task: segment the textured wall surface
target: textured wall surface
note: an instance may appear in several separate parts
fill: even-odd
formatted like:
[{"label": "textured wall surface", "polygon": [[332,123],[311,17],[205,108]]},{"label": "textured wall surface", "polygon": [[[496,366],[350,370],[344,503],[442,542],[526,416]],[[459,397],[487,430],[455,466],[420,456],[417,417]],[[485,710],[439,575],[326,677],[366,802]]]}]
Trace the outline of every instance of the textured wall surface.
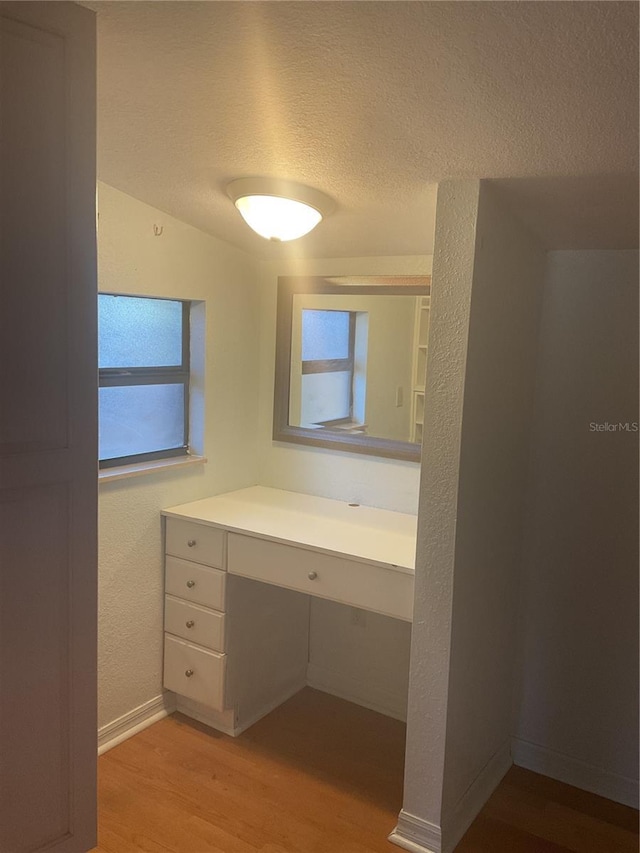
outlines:
[{"label": "textured wall surface", "polygon": [[638,762],[638,433],[608,429],[593,431],[590,424],[613,424],[638,422],[638,252],[556,252],[549,255],[541,336],[529,514],[524,552],[524,574],[519,622],[521,626],[521,683],[516,705],[516,734],[545,771],[576,772],[575,784],[597,784],[603,793],[637,798]]},{"label": "textured wall surface", "polygon": [[447,825],[459,803],[489,762],[503,751],[508,758],[511,735],[515,632],[537,355],[539,323],[544,282],[545,252],[495,196],[493,189],[482,182],[479,199],[464,398],[458,492],[447,726],[443,804],[443,828]]},{"label": "textured wall surface", "polygon": [[406,832],[416,825],[422,838],[438,849],[449,850],[476,804],[467,798],[474,783],[489,787],[498,781],[479,782],[482,771],[510,748],[514,632],[537,346],[538,323],[544,271],[544,252],[499,203],[485,181],[446,182],[439,187],[433,272],[432,329],[428,366],[421,484],[404,800],[399,831]]},{"label": "textured wall surface", "polygon": [[[99,187],[99,288],[104,291],[205,300],[206,308],[204,375],[197,379],[205,384],[204,451],[209,460],[206,465],[155,473],[142,477],[99,484],[99,722],[101,726],[159,695],[162,689],[163,569],[160,511],[163,507],[254,484],[257,472],[256,435],[258,389],[256,367],[258,361],[255,266],[247,255],[101,183]],[[162,236],[154,236],[154,223],[163,226]]]},{"label": "textured wall surface", "polygon": [[412,634],[407,745],[403,810],[438,828],[440,824],[444,767],[449,662],[460,448],[465,373],[475,245],[476,218],[480,185],[478,181],[442,183],[438,192],[431,314],[431,326],[425,398],[430,401],[425,409],[413,627]]}]

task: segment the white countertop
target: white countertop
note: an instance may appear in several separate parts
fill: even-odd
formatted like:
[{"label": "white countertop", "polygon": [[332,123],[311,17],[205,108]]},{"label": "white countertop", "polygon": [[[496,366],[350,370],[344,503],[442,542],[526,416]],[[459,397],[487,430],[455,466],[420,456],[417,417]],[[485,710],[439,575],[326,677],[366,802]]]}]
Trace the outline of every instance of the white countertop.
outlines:
[{"label": "white countertop", "polygon": [[359,505],[351,506],[345,502],[260,486],[240,490],[165,509],[162,514],[169,517],[188,519],[228,530],[379,565],[410,573],[414,573],[415,561],[417,518],[413,515]]}]

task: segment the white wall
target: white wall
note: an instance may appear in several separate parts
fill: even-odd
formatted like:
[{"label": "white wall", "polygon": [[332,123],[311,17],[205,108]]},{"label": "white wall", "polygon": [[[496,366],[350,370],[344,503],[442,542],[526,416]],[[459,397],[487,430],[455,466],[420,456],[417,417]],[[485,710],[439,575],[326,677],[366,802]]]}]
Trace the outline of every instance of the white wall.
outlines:
[{"label": "white wall", "polygon": [[399,841],[417,841],[429,850],[440,851],[441,838],[442,784],[444,770],[451,620],[461,427],[479,187],[478,181],[440,183],[438,190],[432,282],[430,334],[425,396],[430,402],[425,408],[417,540],[416,566],[403,808],[398,823]]},{"label": "white wall", "polygon": [[479,200],[463,410],[454,569],[448,710],[443,801],[443,828],[454,832],[463,799],[472,784],[481,784],[481,774],[489,773],[497,783],[490,761],[496,763],[495,773],[505,772],[510,762],[516,618],[540,317],[544,282],[545,252],[494,195],[494,190],[482,182]]},{"label": "white wall", "polygon": [[[106,291],[176,297],[206,301],[205,406],[204,449],[209,461],[205,465],[100,484],[99,509],[99,723],[100,727],[160,695],[162,688],[162,654],[163,574],[160,508],[257,483],[257,445],[255,427],[258,411],[258,346],[256,264],[249,256],[106,185],[99,184],[99,289]],[[154,223],[163,226],[162,236],[153,236]]]},{"label": "white wall", "polygon": [[[259,482],[263,485],[412,513],[416,513],[420,464],[272,442],[277,277],[287,275],[320,275],[431,274],[431,256],[412,257],[348,258],[264,263],[261,270],[260,351]],[[367,613],[364,626],[350,609],[334,603],[313,600],[311,610],[311,633],[309,679],[312,685],[398,717],[406,715],[410,625]]]},{"label": "white wall", "polygon": [[399,825],[401,833],[417,828],[433,850],[450,850],[510,764],[511,713],[515,620],[536,359],[538,323],[544,273],[544,253],[482,181],[444,183],[439,187],[433,278],[431,339],[427,375],[423,475],[421,484],[415,614],[411,659],[411,685],[404,809]]},{"label": "white wall", "polygon": [[638,432],[592,431],[590,424],[638,422],[638,252],[550,252],[546,281],[537,394],[535,436],[532,459],[531,500],[524,551],[524,573],[519,621],[521,626],[521,682],[516,703],[516,762],[637,807],[638,779]]}]

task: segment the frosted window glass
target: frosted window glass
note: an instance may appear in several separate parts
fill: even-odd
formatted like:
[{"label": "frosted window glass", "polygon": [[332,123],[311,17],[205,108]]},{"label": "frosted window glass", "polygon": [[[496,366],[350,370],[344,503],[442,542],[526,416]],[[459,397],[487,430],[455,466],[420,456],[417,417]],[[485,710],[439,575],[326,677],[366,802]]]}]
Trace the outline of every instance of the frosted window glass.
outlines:
[{"label": "frosted window glass", "polygon": [[306,426],[337,419],[350,417],[351,389],[351,374],[347,371],[336,372],[307,374],[302,375],[302,382],[301,395],[302,399],[301,412],[301,426]]},{"label": "frosted window glass", "polygon": [[349,358],[349,312],[303,309],[302,314],[302,361]]},{"label": "frosted window glass", "polygon": [[156,385],[104,387],[99,388],[99,451],[101,460],[182,447],[184,443],[184,400],[185,386],[181,384]]},{"label": "frosted window glass", "polygon": [[98,298],[99,320],[99,368],[109,368],[163,366],[179,366],[182,362],[182,303],[179,301],[100,294]]}]

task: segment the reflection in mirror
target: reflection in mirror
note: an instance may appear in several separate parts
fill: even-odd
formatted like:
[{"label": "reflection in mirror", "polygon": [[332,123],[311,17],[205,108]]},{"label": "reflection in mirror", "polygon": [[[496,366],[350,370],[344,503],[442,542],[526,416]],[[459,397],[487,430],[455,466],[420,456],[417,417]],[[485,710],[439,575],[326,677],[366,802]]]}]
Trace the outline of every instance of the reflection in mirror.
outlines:
[{"label": "reflection in mirror", "polygon": [[424,409],[424,379],[428,341],[429,301],[429,276],[396,278],[384,277],[318,279],[312,278],[279,279],[278,330],[274,438],[405,459],[419,459]]},{"label": "reflection in mirror", "polygon": [[313,309],[296,305],[294,297],[294,306],[292,338],[291,379],[289,423],[308,428],[361,426],[359,411],[361,407],[358,391],[361,358],[356,361],[356,335],[362,343],[363,335],[362,321],[366,315],[334,308]]}]

